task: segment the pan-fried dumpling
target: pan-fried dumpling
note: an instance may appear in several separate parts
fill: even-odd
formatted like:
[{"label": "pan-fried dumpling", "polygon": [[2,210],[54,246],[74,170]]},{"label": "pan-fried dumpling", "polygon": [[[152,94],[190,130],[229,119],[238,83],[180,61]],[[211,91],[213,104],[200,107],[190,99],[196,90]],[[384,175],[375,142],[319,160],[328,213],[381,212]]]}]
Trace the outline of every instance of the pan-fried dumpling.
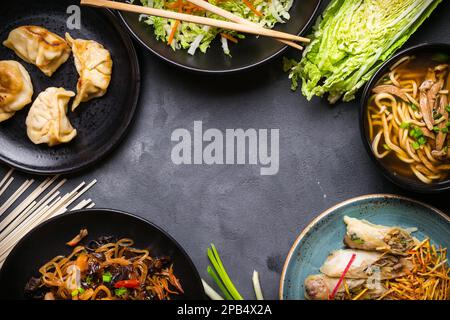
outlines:
[{"label": "pan-fried dumpling", "polygon": [[3,45],[15,51],[18,56],[27,62],[36,65],[45,75],[50,76],[70,57],[70,48],[64,39],[44,28],[37,26],[21,26],[11,31],[8,37],[3,43]]},{"label": "pan-fried dumpling", "polygon": [[36,144],[47,143],[50,147],[62,143],[66,143],[70,141],[77,135],[77,131],[73,128],[66,115],[68,103],[71,97],[75,96],[74,92],[65,90],[64,88],[59,88],[51,87],[40,93],[32,105],[26,120],[27,132],[28,136],[32,142]]},{"label": "pan-fried dumpling", "polygon": [[346,278],[353,279],[365,279],[373,276],[376,277],[376,273],[379,272],[379,279],[390,279],[402,276],[409,273],[412,269],[412,263],[404,258],[399,256],[388,254],[384,254],[379,252],[347,249],[335,250],[330,254],[320,269],[321,272],[330,277],[341,277],[353,254],[355,254],[355,258],[348,271],[345,276]]},{"label": "pan-fried dumpling", "polygon": [[[334,289],[338,283],[339,278],[332,278],[322,274],[317,274],[315,275],[311,275],[306,278],[304,283],[305,291],[305,298],[309,300],[328,300]],[[366,279],[346,279],[345,282],[350,293],[353,297],[364,289],[368,289],[359,299],[376,299],[383,295],[388,290],[380,284],[376,284],[372,285],[368,283]],[[346,293],[345,288],[343,283],[340,284],[334,296],[334,300],[345,300],[350,298]]]},{"label": "pan-fried dumpling", "polygon": [[365,250],[386,251],[395,254],[404,255],[407,251],[412,249],[418,242],[411,234],[412,229],[410,230],[403,229],[399,227],[390,227],[373,224],[365,220],[361,220],[345,216],[344,221],[347,226],[346,234],[344,240],[345,244],[352,248]]},{"label": "pan-fried dumpling", "polygon": [[66,32],[66,39],[72,49],[75,61],[75,65],[79,75],[79,79],[77,83],[77,94],[72,105],[72,112],[81,102],[85,102],[94,98],[103,96],[106,92],[110,82],[112,73],[112,62],[110,54],[103,46],[97,42],[92,40],[74,39]]},{"label": "pan-fried dumpling", "polygon": [[12,117],[14,114],[32,101],[33,89],[31,79],[27,71],[19,62],[10,60],[0,61],[0,122],[4,121]]}]

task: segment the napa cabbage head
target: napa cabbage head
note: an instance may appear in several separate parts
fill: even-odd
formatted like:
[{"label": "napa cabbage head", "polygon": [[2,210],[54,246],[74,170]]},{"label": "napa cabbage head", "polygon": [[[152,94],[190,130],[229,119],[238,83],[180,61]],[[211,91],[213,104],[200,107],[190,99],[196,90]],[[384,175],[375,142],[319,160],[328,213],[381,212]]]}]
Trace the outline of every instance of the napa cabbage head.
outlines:
[{"label": "napa cabbage head", "polygon": [[285,68],[289,67],[293,90],[297,87],[300,81],[303,95],[309,100],[314,96],[322,96],[328,93],[328,99],[332,104],[341,98],[345,101],[349,101],[355,98],[356,91],[370,78],[383,62],[395,53],[431,13],[442,0],[332,0],[313,28],[312,41],[305,50],[301,61],[297,64],[287,60]]}]

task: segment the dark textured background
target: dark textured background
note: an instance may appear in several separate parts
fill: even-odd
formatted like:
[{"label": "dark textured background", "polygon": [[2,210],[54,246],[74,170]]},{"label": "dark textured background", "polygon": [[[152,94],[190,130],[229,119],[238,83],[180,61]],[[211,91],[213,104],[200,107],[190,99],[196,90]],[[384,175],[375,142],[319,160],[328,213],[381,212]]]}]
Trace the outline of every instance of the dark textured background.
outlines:
[{"label": "dark textured background", "polygon": [[[117,208],[143,216],[164,228],[178,240],[190,255],[203,277],[211,282],[206,272],[207,263],[206,248],[212,242],[218,247],[230,276],[245,298],[254,298],[251,277],[253,269],[260,271],[263,290],[267,298],[277,298],[280,274],[288,250],[298,234],[315,216],[332,205],[352,197],[373,193],[392,193],[404,195],[422,200],[449,213],[450,207],[450,194],[430,195],[411,194],[396,187],[380,175],[366,153],[360,138],[358,122],[359,100],[330,107],[324,100],[315,99],[308,103],[298,92],[294,93],[289,90],[290,82],[281,69],[281,57],[258,69],[236,75],[215,77],[194,74],[172,67],[136,46],[140,57],[142,80],[141,97],[135,121],[127,137],[115,152],[99,165],[74,177],[64,189],[73,187],[82,180],[96,178],[100,181],[88,194],[99,207]],[[258,166],[219,165],[213,166],[202,165],[180,166],[173,165],[170,156],[173,143],[169,140],[173,130],[180,127],[192,130],[194,120],[202,120],[205,128],[280,128],[280,172],[274,176],[260,176]],[[426,42],[450,42],[450,7],[445,0],[405,46]],[[14,186],[19,185],[27,176],[15,173]],[[0,178],[6,173],[7,167],[0,165]],[[288,55],[295,56],[297,52],[289,51]],[[4,200],[9,193],[0,198],[1,204]]]}]

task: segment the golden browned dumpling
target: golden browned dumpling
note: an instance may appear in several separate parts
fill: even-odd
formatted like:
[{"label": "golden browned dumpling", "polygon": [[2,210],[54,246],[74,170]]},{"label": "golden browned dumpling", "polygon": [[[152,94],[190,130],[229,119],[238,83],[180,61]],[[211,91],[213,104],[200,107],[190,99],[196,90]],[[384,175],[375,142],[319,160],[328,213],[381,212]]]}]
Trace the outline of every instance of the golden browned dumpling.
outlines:
[{"label": "golden browned dumpling", "polygon": [[4,121],[10,118],[18,111],[31,102],[33,92],[33,88],[31,80],[27,71],[19,62],[10,60],[0,61],[0,122]]},{"label": "golden browned dumpling", "polygon": [[95,98],[103,96],[106,92],[110,82],[112,73],[112,62],[110,54],[102,45],[97,42],[92,40],[74,39],[66,32],[66,39],[72,49],[77,70],[79,75],[79,79],[77,85],[77,94],[72,105],[72,112],[81,103]]},{"label": "golden browned dumpling", "polygon": [[27,62],[36,65],[45,75],[50,76],[67,60],[70,55],[70,48],[64,39],[44,28],[37,26],[21,26],[11,31],[8,37],[3,43],[3,45],[15,51],[18,56]]},{"label": "golden browned dumpling", "polygon": [[69,142],[77,135],[77,131],[72,126],[66,114],[67,112],[67,106],[71,97],[75,96],[74,92],[65,90],[64,88],[59,88],[51,87],[40,93],[32,105],[26,120],[27,132],[28,136],[33,143],[38,144],[46,143],[50,146]]}]

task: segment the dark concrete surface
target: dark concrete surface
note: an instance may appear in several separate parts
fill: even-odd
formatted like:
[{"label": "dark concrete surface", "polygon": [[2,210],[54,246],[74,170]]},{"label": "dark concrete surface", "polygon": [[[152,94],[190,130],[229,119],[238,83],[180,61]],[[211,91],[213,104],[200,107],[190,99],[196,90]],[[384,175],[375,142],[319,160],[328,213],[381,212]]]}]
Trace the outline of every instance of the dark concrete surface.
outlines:
[{"label": "dark concrete surface", "polygon": [[[141,215],[161,226],[176,238],[188,252],[203,277],[211,282],[206,272],[207,264],[206,250],[211,241],[219,249],[224,263],[237,287],[246,298],[254,298],[250,276],[255,268],[260,272],[262,285],[266,298],[277,298],[281,271],[290,246],[303,228],[319,213],[338,202],[360,195],[375,193],[394,193],[422,200],[448,212],[450,208],[449,193],[437,195],[417,195],[399,189],[384,178],[370,160],[361,142],[358,123],[359,98],[351,103],[342,103],[331,107],[323,100],[306,101],[299,92],[291,93],[289,81],[281,68],[281,57],[258,69],[236,75],[215,77],[194,74],[172,67],[137,46],[140,59],[142,78],[141,98],[134,123],[127,137],[115,152],[99,165],[72,178],[66,190],[83,180],[96,178],[100,181],[88,194],[99,207],[116,208]],[[240,165],[205,165],[177,166],[172,163],[170,155],[173,144],[170,139],[173,130],[180,127],[192,130],[194,120],[202,120],[205,128],[280,128],[280,169],[278,175],[261,177],[258,166]],[[450,42],[450,4],[443,2],[433,14],[405,46],[426,42]],[[28,176],[16,173],[15,186]],[[0,164],[0,177],[8,169]],[[298,54],[290,50],[287,55],[293,56]]]}]

